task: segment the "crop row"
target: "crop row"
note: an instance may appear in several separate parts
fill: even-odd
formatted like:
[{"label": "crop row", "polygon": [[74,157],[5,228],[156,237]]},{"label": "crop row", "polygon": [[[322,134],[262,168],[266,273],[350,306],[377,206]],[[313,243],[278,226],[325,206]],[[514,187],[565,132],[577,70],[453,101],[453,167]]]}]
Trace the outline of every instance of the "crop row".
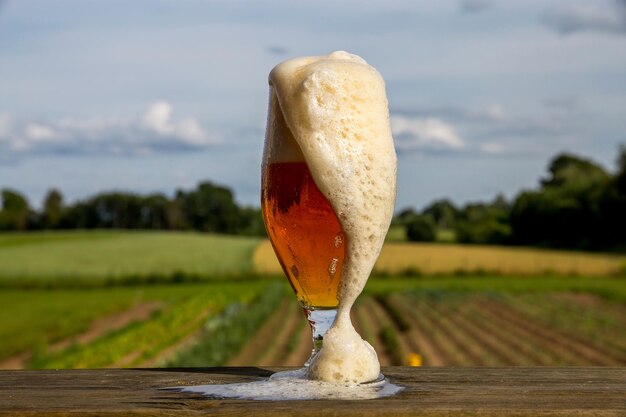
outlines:
[{"label": "crop row", "polygon": [[[388,291],[369,291],[360,297],[353,311],[353,322],[358,332],[375,347],[382,365],[471,366],[597,365],[612,366],[626,364],[626,308],[619,302],[588,293],[548,292],[526,293],[417,289],[406,286],[402,291],[388,285]],[[311,351],[310,333],[305,317],[284,283],[253,281],[205,285],[152,287],[132,292],[128,289],[96,293],[119,296],[116,309],[131,305],[132,298],[159,306],[151,316],[110,331],[86,342],[74,341],[56,349],[42,348],[34,351],[29,366],[52,368],[150,366],[284,365],[297,366],[305,362]],[[72,302],[74,306],[89,310],[86,303],[78,304],[75,299],[89,292],[50,292]],[[76,318],[82,329],[88,316],[82,312]],[[94,309],[106,305],[106,300],[98,296]]]},{"label": "crop row", "polygon": [[155,358],[190,335],[198,332],[210,323],[212,318],[221,316],[229,306],[249,303],[265,285],[258,283],[245,285],[219,284],[200,287],[192,294],[156,312],[150,319],[133,323],[118,330],[109,333],[86,345],[74,344],[65,349],[52,352],[36,352],[29,365],[37,368],[72,368],[119,367],[137,366]]},{"label": "crop row", "polygon": [[[375,347],[382,365],[471,366],[526,366],[547,365],[617,366],[626,364],[626,354],[622,316],[609,320],[621,308],[604,302],[595,309],[595,315],[604,317],[604,327],[592,335],[585,331],[576,331],[575,323],[578,317],[574,315],[567,323],[567,305],[560,305],[564,312],[560,317],[560,322],[550,318],[549,312],[559,308],[559,304],[549,303],[556,295],[548,294],[534,296],[536,303],[529,303],[528,298],[509,295],[450,294],[409,292],[369,296],[361,298],[353,312],[353,321],[359,333]],[[306,322],[290,299],[268,319],[266,326],[253,335],[231,365],[295,365],[303,363],[309,354],[310,342],[301,334]],[[291,343],[300,339],[306,348],[295,348]],[[300,352],[297,361],[292,352]]]}]

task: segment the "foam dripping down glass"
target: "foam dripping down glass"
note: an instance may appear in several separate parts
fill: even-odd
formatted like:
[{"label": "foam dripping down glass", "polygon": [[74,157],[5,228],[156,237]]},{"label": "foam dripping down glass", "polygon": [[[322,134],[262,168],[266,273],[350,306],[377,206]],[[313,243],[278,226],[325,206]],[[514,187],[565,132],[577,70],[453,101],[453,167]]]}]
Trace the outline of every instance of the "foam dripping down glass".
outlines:
[{"label": "foam dripping down glass", "polygon": [[358,56],[340,51],[323,57],[296,58],[277,65],[269,75],[270,91],[267,128],[263,158],[261,203],[266,228],[276,254],[311,325],[313,340],[313,353],[302,371],[308,379],[346,384],[358,384],[379,380],[380,367],[375,350],[357,334],[350,320],[350,309],[363,289],[380,251],[392,217],[396,186],[396,158],[389,122],[388,106],[383,79],[377,71]]},{"label": "foam dripping down glass", "polygon": [[403,388],[387,381],[380,373],[380,365],[375,351],[355,330],[350,320],[351,307],[363,289],[379,254],[392,217],[396,186],[396,157],[389,123],[388,106],[382,77],[360,57],[342,51],[321,57],[296,58],[277,65],[269,75],[270,95],[267,130],[262,168],[262,209],[266,227],[277,256],[312,327],[314,350],[305,367],[296,371],[274,373],[269,379],[245,383],[204,385],[172,388],[186,392],[200,393],[210,397],[261,400],[359,400],[379,398],[397,394]]}]

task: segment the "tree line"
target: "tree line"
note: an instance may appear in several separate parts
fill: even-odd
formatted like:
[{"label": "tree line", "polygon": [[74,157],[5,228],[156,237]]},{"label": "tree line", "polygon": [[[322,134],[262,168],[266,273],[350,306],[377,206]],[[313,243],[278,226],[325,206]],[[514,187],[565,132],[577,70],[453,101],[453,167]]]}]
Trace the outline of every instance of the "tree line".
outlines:
[{"label": "tree line", "polygon": [[[589,250],[626,250],[626,145],[619,148],[616,173],[611,173],[592,160],[568,153],[559,154],[550,161],[546,177],[541,180],[538,189],[521,191],[511,202],[499,195],[493,201],[472,203],[459,207],[446,199],[435,201],[422,210],[407,209],[394,216],[394,224],[405,228],[408,239],[414,241],[435,241],[439,230],[453,231],[459,243],[521,245]],[[203,181],[194,189],[187,191],[178,189],[171,199],[163,194],[140,195],[135,193],[107,192],[67,205],[60,191],[52,188],[46,195],[41,210],[33,210],[24,196],[15,190],[1,189],[0,230],[89,229],[126,229],[193,230],[206,232],[264,236],[265,232],[260,209],[240,206],[235,202],[231,189]]]},{"label": "tree line", "polygon": [[490,202],[477,202],[458,207],[446,199],[435,201],[419,212],[409,209],[400,212],[394,219],[395,224],[405,226],[408,240],[417,241],[434,241],[438,230],[453,230],[459,243],[520,245],[587,250],[626,250],[626,146],[621,146],[618,153],[616,173],[611,173],[590,159],[567,153],[558,154],[549,163],[547,176],[542,179],[537,189],[521,191],[511,202],[500,195]]},{"label": "tree line", "polygon": [[50,189],[44,199],[41,210],[33,210],[24,196],[15,190],[5,189],[1,190],[2,206],[0,213],[0,230],[13,231],[59,229],[143,229],[166,230],[192,230],[217,233],[251,235],[265,235],[265,230],[259,208],[242,207],[235,203],[231,189],[208,182],[202,182],[195,189],[188,191],[178,189],[172,199],[163,194],[140,195],[135,193],[113,192],[105,192],[72,204],[66,204],[61,192],[57,189]]}]

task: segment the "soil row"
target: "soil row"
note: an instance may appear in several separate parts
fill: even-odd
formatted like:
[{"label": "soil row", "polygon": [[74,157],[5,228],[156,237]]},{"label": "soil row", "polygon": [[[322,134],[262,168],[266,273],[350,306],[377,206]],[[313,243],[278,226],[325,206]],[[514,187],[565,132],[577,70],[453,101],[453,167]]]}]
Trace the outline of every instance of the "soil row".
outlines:
[{"label": "soil row", "polygon": [[[583,337],[546,324],[506,303],[505,301],[482,295],[466,295],[440,299],[395,293],[389,295],[363,296],[355,306],[353,313],[353,322],[357,330],[377,351],[381,365],[468,366],[532,366],[565,365],[590,366],[617,366],[626,364],[626,357],[613,349],[601,346]],[[251,337],[250,342],[230,364],[235,365],[300,365],[309,357],[311,346],[309,331],[298,306],[289,307],[286,300],[263,327]]]},{"label": "soil row", "polygon": [[[457,295],[441,298],[402,293],[394,293],[386,295],[363,295],[353,309],[352,316],[356,331],[376,349],[381,365],[446,366],[539,366],[562,365],[587,366],[626,366],[626,353],[617,345],[601,344],[577,333],[555,327],[541,320],[543,308],[544,315],[556,308],[539,303],[514,302],[508,298],[474,294]],[[276,310],[257,331],[250,335],[249,342],[229,361],[228,366],[301,366],[311,354],[310,330],[301,308],[292,297],[285,297]],[[145,320],[159,305],[145,304],[99,321],[86,333],[73,339],[84,343],[114,328],[122,327],[132,320]],[[188,336],[142,365],[153,366],[179,349],[194,342],[194,332],[190,331]],[[128,366],[136,360],[134,355],[142,352],[134,352],[114,366]],[[23,366],[29,357],[25,356],[18,362],[16,366]],[[200,316],[211,314],[208,310]],[[566,300],[571,303],[579,300]]]}]

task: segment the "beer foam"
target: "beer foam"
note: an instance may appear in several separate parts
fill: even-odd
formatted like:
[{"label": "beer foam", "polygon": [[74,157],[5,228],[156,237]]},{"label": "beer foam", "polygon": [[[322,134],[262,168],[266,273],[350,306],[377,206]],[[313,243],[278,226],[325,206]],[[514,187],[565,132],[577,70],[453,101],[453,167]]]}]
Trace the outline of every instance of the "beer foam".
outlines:
[{"label": "beer foam", "polygon": [[[309,378],[323,381],[356,383],[368,381],[379,374],[380,366],[374,350],[354,331],[349,315],[352,305],[364,287],[382,247],[392,217],[396,190],[397,161],[392,139],[384,81],[378,72],[361,58],[339,50],[323,57],[309,57],[292,59],[278,65],[270,72],[269,81],[271,88],[270,113],[281,114],[284,125],[277,122],[269,128],[283,129],[268,137],[283,137],[294,141],[307,164],[315,183],[334,209],[346,235],[347,244],[339,291],[340,302],[336,321],[324,338],[323,346],[310,365],[308,373]],[[282,154],[266,144],[266,162],[278,162],[282,158],[294,157],[295,153]]]},{"label": "beer foam", "polygon": [[294,138],[290,130],[287,126],[276,95],[273,87],[270,87],[269,107],[266,132],[266,139],[264,147],[264,164],[279,162],[301,162],[305,160],[301,150]]},{"label": "beer foam", "polygon": [[320,380],[342,384],[357,384],[361,382],[376,380],[380,373],[380,367],[376,353],[372,346],[361,338],[359,334],[355,331],[350,321],[342,320],[337,325],[331,327],[324,336],[322,348],[312,360],[307,370],[307,376],[312,379]]},{"label": "beer foam", "polygon": [[272,375],[269,380],[241,383],[217,385],[219,384],[164,388],[166,389],[192,393],[196,393],[215,398],[234,398],[238,399],[279,401],[290,400],[318,400],[323,399],[346,400],[359,400],[380,398],[393,395],[401,391],[402,387],[393,384],[381,377],[373,383],[358,385],[340,385],[320,381],[306,380],[303,369],[295,371],[279,372]]}]

